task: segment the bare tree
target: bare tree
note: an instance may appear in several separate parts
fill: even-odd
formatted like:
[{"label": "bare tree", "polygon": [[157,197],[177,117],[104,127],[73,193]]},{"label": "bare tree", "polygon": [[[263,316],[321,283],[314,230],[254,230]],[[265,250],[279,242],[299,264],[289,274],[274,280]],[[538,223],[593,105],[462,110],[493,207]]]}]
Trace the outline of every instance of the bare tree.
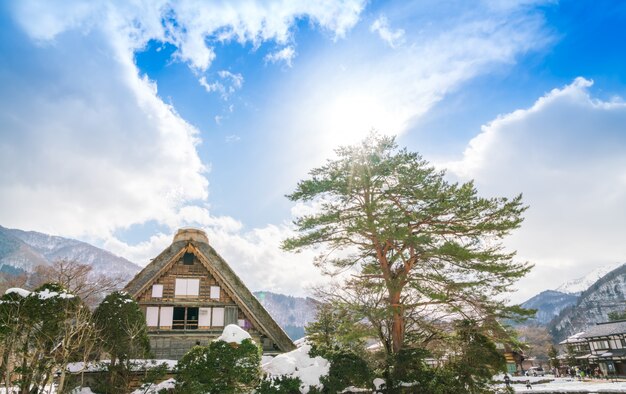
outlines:
[{"label": "bare tree", "polygon": [[83,302],[93,309],[106,295],[118,289],[126,280],[120,276],[111,276],[94,273],[92,266],[73,260],[60,259],[55,261],[50,265],[41,265],[35,268],[33,288],[45,283],[57,283],[63,286],[81,298]]}]

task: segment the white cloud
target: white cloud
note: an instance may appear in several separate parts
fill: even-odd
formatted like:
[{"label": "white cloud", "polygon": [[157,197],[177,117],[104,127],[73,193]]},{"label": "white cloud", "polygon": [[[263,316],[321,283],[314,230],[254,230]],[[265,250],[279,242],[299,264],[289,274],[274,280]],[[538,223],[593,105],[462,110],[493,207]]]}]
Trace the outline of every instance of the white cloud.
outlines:
[{"label": "white cloud", "polygon": [[390,47],[394,48],[403,42],[405,31],[401,29],[392,30],[389,26],[387,18],[385,16],[381,16],[375,20],[370,27],[370,31],[378,33],[381,39],[383,39]]},{"label": "white cloud", "polygon": [[[543,17],[538,11],[528,10],[522,13],[518,8],[494,9],[478,5],[459,10],[454,9],[447,15],[423,16],[430,11],[430,4],[407,4],[401,17],[385,12],[391,25],[395,18],[408,20],[418,14],[430,23],[406,23],[405,44],[394,49],[385,48],[366,34],[353,37],[351,42],[341,42],[310,57],[301,54],[299,67],[293,69],[291,79],[286,79],[277,97],[267,104],[274,110],[268,117],[269,129],[276,129],[276,142],[287,157],[285,161],[293,164],[288,167],[290,181],[295,182],[296,177],[331,156],[335,147],[356,142],[374,129],[387,134],[402,134],[412,129],[420,118],[451,92],[455,91],[472,78],[514,65],[518,58],[531,51],[544,49],[552,40],[550,33],[546,31]],[[278,119],[274,116],[275,112],[285,114]]]},{"label": "white cloud", "polygon": [[203,86],[208,93],[216,92],[220,94],[223,100],[228,100],[231,95],[242,88],[244,80],[243,76],[239,73],[232,73],[226,70],[221,70],[217,73],[222,81],[217,81],[209,83],[204,75],[199,80],[200,85]]},{"label": "white cloud", "polygon": [[13,5],[18,19],[32,37],[42,40],[51,40],[61,32],[72,29],[93,29],[103,23],[116,24],[116,30],[125,32],[129,46],[140,49],[151,39],[174,44],[177,49],[176,56],[190,65],[194,70],[202,72],[208,69],[215,57],[214,49],[206,42],[235,40],[241,43],[251,42],[256,45],[266,41],[274,41],[284,44],[292,38],[292,28],[297,18],[306,17],[313,23],[329,31],[336,37],[343,37],[357,22],[365,2],[361,0],[345,0],[341,1],[327,0],[314,2],[281,0],[260,2],[246,1],[234,3],[223,1],[216,2],[194,1],[169,2],[162,0],[149,0],[133,2],[119,1],[104,3],[96,3],[85,1],[69,1],[58,4],[24,0]]},{"label": "white cloud", "polygon": [[[4,89],[1,94],[0,125],[7,136],[0,141],[2,173],[0,177],[0,220],[5,225],[71,236],[108,237],[116,230],[152,220],[172,226],[190,219],[185,213],[188,205],[206,201],[208,194],[207,169],[197,154],[198,132],[157,96],[156,85],[145,77],[141,77],[134,62],[134,53],[152,40],[173,44],[177,49],[176,56],[189,64],[196,73],[204,72],[216,56],[211,45],[217,38],[257,44],[270,40],[282,44],[291,39],[291,29],[297,18],[307,18],[336,37],[341,37],[356,23],[363,6],[361,1],[292,2],[288,1],[239,3],[190,1],[180,2],[152,1],[95,3],[86,1],[69,1],[57,4],[27,0],[10,4],[13,16],[28,35],[39,44],[20,53],[28,67],[5,65]],[[217,73],[221,81],[210,83],[202,76],[200,80],[206,89],[227,96],[243,86],[243,75],[223,70]],[[29,76],[33,64],[42,65]]]},{"label": "white cloud", "polygon": [[[196,129],[182,119],[173,108],[157,98],[155,85],[139,75],[133,63],[111,55],[119,53],[98,33],[94,32],[85,37],[80,33],[67,33],[57,39],[52,50],[47,47],[31,48],[30,58],[5,66],[3,84],[6,88],[0,94],[0,125],[5,135],[0,141],[0,165],[3,169],[0,177],[0,221],[9,226],[72,236],[105,236],[119,228],[169,216],[188,201],[206,199],[208,195],[207,169],[198,156],[195,148],[199,142]],[[27,62],[34,72],[24,78],[21,62]]]},{"label": "white cloud", "polygon": [[[315,251],[306,251],[298,254],[281,251],[280,246],[283,239],[293,235],[291,228],[285,225],[272,225],[247,231],[236,230],[226,220],[199,227],[206,231],[211,245],[229,264],[235,272],[252,291],[263,290],[270,290],[286,294],[301,296],[311,295],[309,291],[313,286],[321,284],[326,280],[312,262],[315,256]],[[106,249],[131,260],[143,266],[147,264],[172,242],[174,232],[167,234],[158,234],[153,236],[147,241],[134,245],[130,245],[115,238],[110,239],[103,245]]]},{"label": "white cloud", "polygon": [[501,116],[483,127],[481,133],[470,141],[462,160],[448,165],[454,173],[463,178],[474,178],[481,194],[510,196],[522,192],[526,203],[530,206],[521,229],[515,232],[506,243],[519,252],[519,258],[536,263],[537,269],[520,283],[520,301],[545,288],[555,287],[566,280],[582,276],[599,265],[624,261],[626,250],[625,237],[626,207],[626,137],[623,127],[626,122],[626,104],[620,99],[605,101],[592,97],[589,92],[592,82],[579,77],[572,84],[553,90],[537,100],[533,106]]},{"label": "white cloud", "polygon": [[291,46],[287,46],[278,51],[269,54],[264,57],[265,61],[271,63],[284,62],[287,67],[292,67],[292,61],[296,55],[295,49]]}]

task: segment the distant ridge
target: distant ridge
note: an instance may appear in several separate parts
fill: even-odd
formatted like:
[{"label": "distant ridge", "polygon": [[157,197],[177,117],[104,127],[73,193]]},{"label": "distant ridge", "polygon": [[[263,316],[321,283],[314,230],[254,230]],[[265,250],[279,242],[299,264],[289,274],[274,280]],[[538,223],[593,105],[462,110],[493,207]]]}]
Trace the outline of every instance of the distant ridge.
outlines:
[{"label": "distant ridge", "polygon": [[608,321],[608,314],[612,312],[623,312],[626,308],[626,265],[620,264],[617,268],[609,272],[594,283],[587,289],[581,293],[575,305],[572,305],[564,309],[549,323],[548,328],[550,332],[556,341],[560,341],[577,332],[583,331],[594,324]]},{"label": "distant ridge", "polygon": [[8,271],[5,267],[11,267],[18,272],[32,273],[35,268],[40,265],[48,265],[57,260],[75,260],[80,263],[92,266],[94,274],[103,274],[109,276],[113,275],[132,278],[141,268],[137,265],[121,257],[102,249],[81,241],[32,231],[26,231],[15,229],[11,229],[0,226],[0,270]]},{"label": "distant ridge", "polygon": [[293,341],[304,337],[305,333],[304,327],[310,322],[315,321],[317,309],[319,301],[309,297],[296,297],[265,291],[258,291],[253,293],[264,307],[289,336]]}]

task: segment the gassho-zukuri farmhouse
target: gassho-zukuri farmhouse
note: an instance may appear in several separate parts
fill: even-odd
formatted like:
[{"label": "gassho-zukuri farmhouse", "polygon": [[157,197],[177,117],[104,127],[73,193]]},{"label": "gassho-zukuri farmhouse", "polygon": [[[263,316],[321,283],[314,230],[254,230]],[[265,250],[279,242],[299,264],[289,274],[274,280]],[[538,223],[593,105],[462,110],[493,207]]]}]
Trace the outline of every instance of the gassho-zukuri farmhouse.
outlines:
[{"label": "gassho-zukuri farmhouse", "polygon": [[181,229],[176,233],[172,244],[155,258],[126,285],[125,290],[138,302],[146,317],[151,347],[156,358],[171,359],[179,359],[194,345],[206,345],[221,334],[226,325],[235,324],[247,331],[257,343],[261,344],[264,354],[274,354],[294,350],[295,346],[291,340],[223,259],[210,245],[206,233],[197,229]]}]

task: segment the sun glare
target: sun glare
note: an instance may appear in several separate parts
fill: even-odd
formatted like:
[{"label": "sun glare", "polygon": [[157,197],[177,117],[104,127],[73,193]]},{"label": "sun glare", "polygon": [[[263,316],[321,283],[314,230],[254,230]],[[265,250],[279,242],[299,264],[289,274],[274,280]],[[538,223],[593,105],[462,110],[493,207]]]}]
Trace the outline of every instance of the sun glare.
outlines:
[{"label": "sun glare", "polygon": [[373,128],[383,134],[397,134],[403,131],[403,119],[377,98],[366,95],[343,95],[330,100],[326,109],[322,112],[324,117],[323,122],[327,131],[324,134],[325,142],[333,146],[351,144],[363,139]]}]

